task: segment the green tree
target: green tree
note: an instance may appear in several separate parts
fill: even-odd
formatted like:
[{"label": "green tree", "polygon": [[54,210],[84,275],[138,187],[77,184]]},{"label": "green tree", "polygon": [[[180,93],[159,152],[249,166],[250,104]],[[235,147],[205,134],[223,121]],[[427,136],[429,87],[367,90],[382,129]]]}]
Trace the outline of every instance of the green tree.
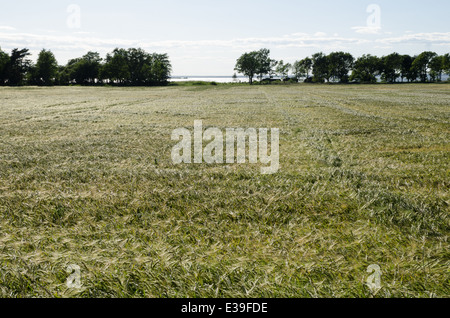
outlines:
[{"label": "green tree", "polygon": [[82,61],[84,77],[85,82],[89,83],[90,84],[94,84],[96,79],[99,79],[99,75],[101,66],[102,58],[101,58],[99,53],[90,51],[85,55],[82,57]]},{"label": "green tree", "polygon": [[417,72],[421,82],[427,82],[428,80],[428,74],[430,66],[430,63],[433,58],[437,56],[437,54],[433,52],[427,51],[423,52],[413,61],[412,66],[413,70]]},{"label": "green tree", "polygon": [[160,54],[154,53],[149,56],[148,60],[148,64],[150,67],[150,73],[147,79],[147,84],[152,85],[159,85],[166,84],[170,76],[172,69],[169,59],[167,54]]},{"label": "green tree", "polygon": [[402,83],[405,77],[409,82],[411,82],[417,79],[418,75],[412,68],[412,64],[416,57],[412,57],[409,55],[402,55],[401,58],[401,64],[400,75]]},{"label": "green tree", "polygon": [[16,48],[12,50],[6,72],[7,73],[8,83],[10,85],[16,86],[17,85],[23,85],[27,74],[30,69],[31,65],[31,61],[27,59],[27,56],[31,55],[28,49],[24,49],[20,50]]},{"label": "green tree", "polygon": [[381,73],[382,79],[386,81],[386,82],[393,83],[401,76],[402,70],[402,65],[403,59],[401,55],[397,53],[393,53],[389,55],[381,58]]},{"label": "green tree", "polygon": [[448,75],[450,75],[450,54],[448,53],[443,56],[444,64],[444,72]]},{"label": "green tree", "polygon": [[58,66],[57,61],[53,53],[44,49],[39,53],[35,68],[33,76],[35,80],[37,85],[52,85],[57,75],[58,70]]},{"label": "green tree", "polygon": [[67,77],[68,81],[69,84],[74,83],[79,84],[83,84],[84,82],[84,77],[82,63],[82,58],[76,58],[74,59],[70,59],[64,69],[64,73],[63,76]]},{"label": "green tree", "polygon": [[432,81],[436,81],[441,82],[442,80],[442,75],[444,71],[446,62],[445,60],[445,56],[436,56],[431,59],[429,64],[430,70],[430,76]]},{"label": "green tree", "polygon": [[171,73],[172,68],[167,54],[158,54],[156,53],[150,54],[139,48],[121,49],[116,48],[112,53],[108,54],[103,65],[99,54],[94,52],[90,52],[81,58],[69,61],[67,66],[65,72],[70,74],[69,78],[77,83],[84,84],[91,84],[96,83],[96,80],[104,81],[105,80],[122,85],[144,86],[145,85],[166,85]]},{"label": "green tree", "polygon": [[278,63],[275,71],[276,73],[283,81],[289,78],[289,70],[290,70],[292,66],[290,63],[286,63],[286,65],[283,60],[280,60]]},{"label": "green tree", "polygon": [[10,63],[10,59],[9,55],[5,52],[0,49],[0,85],[5,85],[6,82],[8,78],[7,72],[8,70],[8,66]]},{"label": "green tree", "polygon": [[313,68],[313,81],[316,82],[322,83],[326,80],[329,80],[330,77],[329,73],[328,60],[327,56],[321,52],[313,55],[312,54]]},{"label": "green tree", "polygon": [[381,62],[379,58],[375,56],[369,55],[364,55],[356,60],[350,80],[365,83],[376,83],[377,79],[376,76],[380,74],[381,65],[380,67]]},{"label": "green tree", "polygon": [[258,74],[259,80],[260,81],[262,81],[264,76],[270,73],[272,69],[272,61],[270,57],[270,50],[264,48],[259,50],[256,54],[257,64],[256,74]]},{"label": "green tree", "polygon": [[277,60],[273,59],[271,59],[270,62],[270,67],[269,74],[268,74],[271,80],[276,74],[276,70],[275,72],[277,66],[279,62]]},{"label": "green tree", "polygon": [[132,48],[128,50],[128,63],[130,74],[130,81],[132,85],[144,85],[146,77],[147,70],[145,66],[146,66],[146,62],[148,58],[148,54],[142,49],[138,48]]},{"label": "green tree", "polygon": [[102,60],[98,52],[88,52],[87,54],[80,58],[73,59],[68,62],[67,68],[71,82],[75,82],[78,84],[95,84],[99,78],[101,65]]},{"label": "green tree", "polygon": [[106,62],[102,67],[100,73],[100,78],[107,79],[113,82],[117,82],[119,84],[125,84],[130,78],[130,72],[128,62],[128,54],[126,50],[117,48],[111,53],[108,53],[106,57]]},{"label": "green tree", "polygon": [[58,68],[55,80],[55,84],[58,85],[68,85],[70,81],[70,78],[69,73],[66,67],[67,66],[63,66],[59,65]]},{"label": "green tree", "polygon": [[171,67],[167,54],[149,54],[142,49],[137,49],[133,48],[128,50],[128,66],[130,73],[130,81],[132,85],[149,85],[165,83],[170,76],[171,71]]},{"label": "green tree", "polygon": [[284,81],[289,78],[289,71],[292,67],[293,66],[289,63],[286,63],[286,65],[282,59],[281,61],[279,61],[275,70],[276,74]]},{"label": "green tree", "polygon": [[349,74],[351,71],[353,66],[354,60],[353,56],[349,53],[341,52],[334,52],[327,56],[328,64],[328,74],[330,78],[336,81],[343,83],[347,83],[349,79]]},{"label": "green tree", "polygon": [[236,63],[235,70],[236,71],[248,77],[250,85],[252,85],[255,74],[257,74],[259,65],[258,58],[258,52],[254,51],[254,52],[245,53],[240,57],[239,58]]},{"label": "green tree", "polygon": [[307,81],[309,79],[309,75],[312,69],[313,63],[312,59],[308,57],[307,58],[297,61],[293,64],[293,71],[294,75],[297,79],[298,80],[301,78],[305,77]]}]

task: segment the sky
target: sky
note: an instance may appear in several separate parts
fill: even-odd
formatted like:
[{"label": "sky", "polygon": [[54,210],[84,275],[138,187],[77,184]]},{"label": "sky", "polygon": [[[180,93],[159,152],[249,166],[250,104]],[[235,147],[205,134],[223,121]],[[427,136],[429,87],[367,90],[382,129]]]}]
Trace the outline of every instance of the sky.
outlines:
[{"label": "sky", "polygon": [[24,0],[4,1],[0,5],[0,49],[8,52],[14,48],[28,48],[32,54],[31,59],[35,60],[43,48],[52,50],[60,64],[65,64],[69,59],[79,57],[90,51],[97,51],[104,57],[115,48],[141,47],[150,53],[168,53],[173,67],[173,75],[232,76],[237,58],[243,53],[264,48],[270,49],[272,58],[292,63],[318,52],[346,51],[359,58],[362,54],[385,55],[395,52],[414,55],[429,50],[442,54],[450,52],[450,25],[447,20],[450,9],[450,1],[446,0],[370,0],[269,0],[129,0],[125,1],[83,0]]}]

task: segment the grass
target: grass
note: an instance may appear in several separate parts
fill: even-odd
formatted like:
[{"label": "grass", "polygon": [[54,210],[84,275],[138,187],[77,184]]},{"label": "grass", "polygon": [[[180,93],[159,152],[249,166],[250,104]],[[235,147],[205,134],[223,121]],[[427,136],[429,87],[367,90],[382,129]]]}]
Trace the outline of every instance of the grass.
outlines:
[{"label": "grass", "polygon": [[[379,85],[337,86],[319,85],[235,86],[231,85],[175,86],[156,88],[0,88],[0,297],[450,297],[449,211],[450,149],[449,143],[450,91],[446,85],[416,85]],[[174,143],[170,138],[173,129],[181,127],[193,128],[194,120],[203,120],[203,126],[280,128],[280,171],[274,175],[261,175],[258,165],[172,165],[170,153]],[[377,263],[382,269],[381,288],[376,294],[366,286],[367,266]],[[66,287],[69,264],[80,265],[82,288],[78,290]]]}]

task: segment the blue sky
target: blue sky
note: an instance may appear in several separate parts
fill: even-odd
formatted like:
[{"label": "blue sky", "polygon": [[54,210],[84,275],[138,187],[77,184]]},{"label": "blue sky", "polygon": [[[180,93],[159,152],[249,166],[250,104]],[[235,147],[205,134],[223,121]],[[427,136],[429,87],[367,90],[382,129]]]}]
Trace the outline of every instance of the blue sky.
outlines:
[{"label": "blue sky", "polygon": [[318,0],[314,1],[288,0],[138,0],[119,1],[85,0],[18,0],[2,2],[0,13],[0,46],[5,52],[17,47],[28,47],[33,54],[33,60],[42,48],[52,49],[61,65],[70,59],[81,56],[90,50],[97,51],[104,56],[116,47],[141,47],[149,52],[168,53],[172,62],[174,75],[232,75],[236,59],[244,52],[266,47],[270,49],[273,58],[287,62],[293,62],[320,51],[327,53],[338,50],[349,52],[357,57],[365,53],[381,55],[397,52],[404,54],[417,54],[425,50],[431,50],[441,54],[450,52],[450,27],[448,21],[450,10],[450,0],[417,1],[413,0],[370,1],[360,0]]}]

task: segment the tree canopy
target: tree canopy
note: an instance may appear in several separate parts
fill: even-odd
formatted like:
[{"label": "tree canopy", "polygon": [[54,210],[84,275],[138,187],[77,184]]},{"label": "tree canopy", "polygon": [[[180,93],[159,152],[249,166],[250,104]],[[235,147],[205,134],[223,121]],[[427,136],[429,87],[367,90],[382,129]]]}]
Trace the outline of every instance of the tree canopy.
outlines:
[{"label": "tree canopy", "polygon": [[354,57],[350,53],[340,52],[333,52],[327,56],[328,68],[328,74],[332,80],[344,83],[348,82],[349,78],[349,74],[352,69],[354,61]]},{"label": "tree canopy", "polygon": [[281,59],[277,64],[275,71],[276,74],[283,80],[284,80],[288,79],[289,75],[289,71],[292,67],[293,66],[289,63],[284,63],[283,59],[282,61]]},{"label": "tree canopy", "polygon": [[313,55],[312,54],[313,68],[313,82],[323,83],[326,80],[330,81],[329,80],[330,76],[327,56],[324,53],[320,52]]},{"label": "tree canopy", "polygon": [[[388,83],[403,82],[406,78],[407,82],[441,82],[444,73],[450,75],[450,54],[439,55],[430,51],[423,52],[416,56],[404,55],[395,52],[383,57],[366,54],[356,59],[348,52],[332,52],[328,55],[322,52],[317,53],[289,64],[283,60],[276,61],[270,57],[270,50],[266,48],[262,49],[242,54],[236,61],[235,71],[248,77],[251,85],[256,77],[261,82],[265,82],[269,78],[268,82],[292,79],[299,81],[323,83],[328,82],[346,83],[350,81],[360,83],[374,83],[380,80]],[[102,84],[136,86],[166,85],[171,75],[172,67],[167,54],[149,53],[140,48],[116,48],[103,59],[98,52],[90,51],[83,56],[69,60],[66,65],[58,65],[56,58],[50,50],[42,49],[39,54],[35,65],[29,58],[30,54],[27,48],[22,49],[14,48],[10,54],[0,49],[0,85],[102,85]],[[272,79],[275,75],[279,79]]]},{"label": "tree canopy", "polygon": [[10,58],[8,54],[2,51],[0,47],[0,85],[4,85],[5,84],[7,79],[8,79],[8,66],[10,62]]},{"label": "tree canopy", "polygon": [[368,54],[357,59],[354,65],[352,74],[351,75],[350,80],[365,83],[374,83],[377,81],[376,76],[380,74],[381,64],[381,59],[375,56]]},{"label": "tree canopy", "polygon": [[309,79],[309,75],[312,69],[313,63],[312,59],[308,57],[307,58],[294,62],[293,67],[293,71],[294,75],[297,80],[304,77],[305,77],[307,81]]},{"label": "tree canopy", "polygon": [[243,74],[245,76],[249,77],[249,83],[252,84],[254,76],[255,76],[260,68],[258,57],[258,52],[254,51],[253,52],[245,53],[241,56],[239,58],[236,63],[235,70],[236,71]]},{"label": "tree canopy", "polygon": [[422,53],[414,60],[412,64],[412,68],[417,72],[422,82],[427,82],[428,80],[428,73],[430,65],[430,63],[437,55],[436,53],[428,51]]},{"label": "tree canopy", "polygon": [[321,83],[330,82],[346,83],[350,81],[360,83],[375,83],[380,80],[387,83],[404,82],[405,78],[409,82],[441,81],[444,73],[450,75],[450,53],[440,56],[433,52],[424,52],[417,56],[403,55],[395,52],[386,56],[380,57],[368,54],[363,55],[356,59],[348,52],[333,52],[327,55],[322,52],[317,53],[303,59],[295,61],[292,65],[283,60],[277,61],[270,58],[268,49],[262,49],[244,54],[238,59],[235,70],[249,77],[251,85],[255,75],[258,75],[259,81],[263,83],[264,75],[269,75],[271,79],[274,74],[279,78],[283,80],[290,78],[289,72],[295,80],[300,81]]},{"label": "tree canopy", "polygon": [[382,57],[381,61],[381,67],[380,72],[382,75],[382,79],[386,81],[387,82],[393,83],[400,77],[402,68],[403,60],[402,56],[397,53],[393,53],[389,55]]},{"label": "tree canopy", "polygon": [[50,51],[43,49],[39,54],[36,65],[32,67],[30,73],[31,76],[30,81],[37,85],[50,85],[54,84],[58,71],[58,64],[54,54]]},{"label": "tree canopy", "polygon": [[121,49],[117,48],[103,59],[98,52],[88,52],[84,56],[72,59],[64,66],[58,64],[54,54],[50,51],[44,49],[40,52],[35,64],[26,58],[30,55],[28,49],[13,49],[10,55],[0,50],[0,85],[21,85],[25,84],[38,85],[67,85],[71,84],[84,85],[96,85],[100,84],[121,85],[165,85],[170,77],[172,68],[167,54],[148,53],[139,48]]},{"label": "tree canopy", "polygon": [[20,50],[16,48],[13,49],[9,58],[4,58],[7,62],[5,71],[5,77],[4,82],[8,84],[13,86],[22,85],[25,83],[27,73],[29,72],[31,65],[31,61],[27,58],[30,54],[28,49],[24,49]]}]

